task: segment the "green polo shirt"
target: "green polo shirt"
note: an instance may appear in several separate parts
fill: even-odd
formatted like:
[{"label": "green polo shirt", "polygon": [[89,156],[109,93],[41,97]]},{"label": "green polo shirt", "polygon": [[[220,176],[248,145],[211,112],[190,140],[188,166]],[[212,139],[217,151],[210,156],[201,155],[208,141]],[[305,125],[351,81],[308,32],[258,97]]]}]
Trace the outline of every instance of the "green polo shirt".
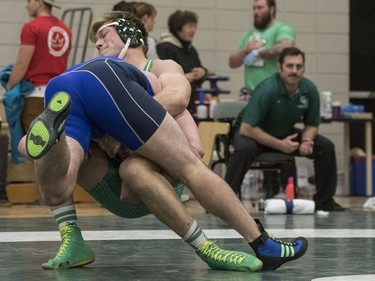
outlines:
[{"label": "green polo shirt", "polygon": [[[256,33],[260,34],[261,39],[265,41],[265,48],[270,48],[275,45],[281,40],[287,39],[295,42],[296,37],[295,33],[291,27],[282,22],[274,21],[270,26],[263,30],[254,29],[244,33],[237,46],[238,49],[242,49],[249,41],[254,38]],[[245,87],[250,90],[254,90],[259,83],[273,74],[277,72],[277,63],[278,63],[276,59],[264,59],[264,66],[244,66],[245,69],[244,74],[244,79]]]},{"label": "green polo shirt", "polygon": [[312,81],[304,77],[300,81],[297,93],[289,95],[279,74],[277,73],[268,78],[258,85],[254,92],[254,94],[246,107],[242,110],[237,119],[237,124],[242,123],[246,123],[254,127],[258,127],[269,134],[277,138],[282,139],[291,134],[296,123],[302,121],[307,126],[311,126],[318,127],[320,123],[320,102],[318,89]]}]

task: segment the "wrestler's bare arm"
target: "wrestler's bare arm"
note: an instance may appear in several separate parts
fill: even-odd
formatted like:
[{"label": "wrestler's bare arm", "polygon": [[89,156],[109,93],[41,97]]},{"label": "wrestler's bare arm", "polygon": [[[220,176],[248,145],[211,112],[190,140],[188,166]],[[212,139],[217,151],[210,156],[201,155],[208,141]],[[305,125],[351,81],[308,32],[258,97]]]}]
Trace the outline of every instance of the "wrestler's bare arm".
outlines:
[{"label": "wrestler's bare arm", "polygon": [[[193,149],[195,153],[201,157],[204,155],[204,151],[196,124],[190,113],[185,109],[183,112],[174,117],[174,118],[184,133]],[[155,94],[154,98],[159,101],[158,97],[161,95],[162,96],[162,100],[164,103],[164,98],[169,94],[166,94],[167,91],[161,89],[161,84],[159,79],[152,73],[148,72],[143,72],[149,81],[152,87]]]},{"label": "wrestler's bare arm", "polygon": [[197,126],[189,111],[185,109],[185,111],[174,118],[180,127],[187,138],[189,143],[193,149],[194,153],[198,155],[199,157],[203,158],[205,152],[202,144]]},{"label": "wrestler's bare arm", "polygon": [[175,62],[171,60],[154,60],[151,72],[157,76],[161,84],[162,89],[155,97],[156,100],[174,117],[182,113],[186,108],[188,104],[190,98],[191,92],[191,88],[190,84],[186,78],[182,69],[180,65]]},{"label": "wrestler's bare arm", "polygon": [[[153,88],[155,94],[154,98],[173,116],[180,127],[189,141],[190,145],[194,148],[194,152],[202,158],[204,154],[204,151],[196,124],[190,113],[185,109],[179,114],[176,113],[181,109],[177,109],[184,103],[183,100],[187,95],[190,96],[190,83],[186,88],[181,80],[187,81],[186,77],[180,75],[179,69],[182,71],[181,67],[174,62],[166,61],[156,60],[152,68],[152,73],[148,72],[144,72]],[[170,71],[164,72],[167,66],[177,72],[171,74]],[[180,82],[181,87],[177,86]],[[159,78],[155,78],[159,74]],[[174,116],[173,113],[178,115]],[[170,110],[173,111],[171,114]]]}]

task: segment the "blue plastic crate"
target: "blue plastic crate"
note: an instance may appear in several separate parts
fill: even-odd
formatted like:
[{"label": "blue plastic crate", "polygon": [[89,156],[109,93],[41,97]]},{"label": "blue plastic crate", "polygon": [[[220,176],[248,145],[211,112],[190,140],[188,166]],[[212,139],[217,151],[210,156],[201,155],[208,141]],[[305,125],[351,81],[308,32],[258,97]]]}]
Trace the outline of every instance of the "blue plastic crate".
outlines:
[{"label": "blue plastic crate", "polygon": [[[358,157],[354,157],[351,159],[350,176],[350,194],[354,196],[366,196],[366,157],[364,156],[356,156]],[[373,182],[372,194],[375,194],[375,175],[374,171],[375,165],[375,155],[373,155],[372,160],[373,169],[372,174],[372,184]]]}]

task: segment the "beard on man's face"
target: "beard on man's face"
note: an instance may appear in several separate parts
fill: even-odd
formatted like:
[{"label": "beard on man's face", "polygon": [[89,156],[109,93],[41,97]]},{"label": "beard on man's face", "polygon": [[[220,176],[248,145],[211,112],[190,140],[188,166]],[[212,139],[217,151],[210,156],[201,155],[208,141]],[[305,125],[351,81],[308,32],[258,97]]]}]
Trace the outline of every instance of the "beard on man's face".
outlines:
[{"label": "beard on man's face", "polygon": [[271,20],[271,14],[269,11],[266,15],[258,20],[254,18],[254,27],[257,29],[262,30],[266,28],[269,24]]}]

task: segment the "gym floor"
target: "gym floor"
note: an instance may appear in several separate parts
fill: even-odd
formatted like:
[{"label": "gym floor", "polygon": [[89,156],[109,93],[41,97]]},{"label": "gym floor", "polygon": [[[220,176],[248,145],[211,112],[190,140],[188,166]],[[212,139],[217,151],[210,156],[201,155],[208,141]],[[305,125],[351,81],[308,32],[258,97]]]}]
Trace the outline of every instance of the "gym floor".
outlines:
[{"label": "gym floor", "polygon": [[[305,235],[309,242],[309,248],[306,254],[298,260],[287,263],[275,271],[248,273],[212,270],[194,254],[194,250],[152,215],[133,220],[116,217],[95,203],[77,205],[80,226],[84,236],[96,253],[96,261],[84,267],[60,271],[42,270],[41,264],[54,256],[60,244],[56,225],[47,207],[18,205],[0,207],[0,276],[1,281],[16,280],[57,280],[61,281],[84,280],[220,280],[230,281],[251,280],[257,281],[264,280],[280,281],[285,280],[312,280],[316,281],[341,280],[375,280],[374,256],[375,252],[375,212],[361,209],[367,197],[343,197],[336,200],[345,207],[349,207],[352,211],[332,213],[325,216],[313,215],[267,215],[256,210],[248,200],[243,202],[246,208],[257,218],[261,219],[267,230],[277,237],[287,239]],[[208,237],[214,239],[218,245],[226,249],[238,249],[253,252],[246,242],[234,231],[229,229],[224,222],[203,210],[197,202],[192,200],[185,203],[206,233]]]}]

